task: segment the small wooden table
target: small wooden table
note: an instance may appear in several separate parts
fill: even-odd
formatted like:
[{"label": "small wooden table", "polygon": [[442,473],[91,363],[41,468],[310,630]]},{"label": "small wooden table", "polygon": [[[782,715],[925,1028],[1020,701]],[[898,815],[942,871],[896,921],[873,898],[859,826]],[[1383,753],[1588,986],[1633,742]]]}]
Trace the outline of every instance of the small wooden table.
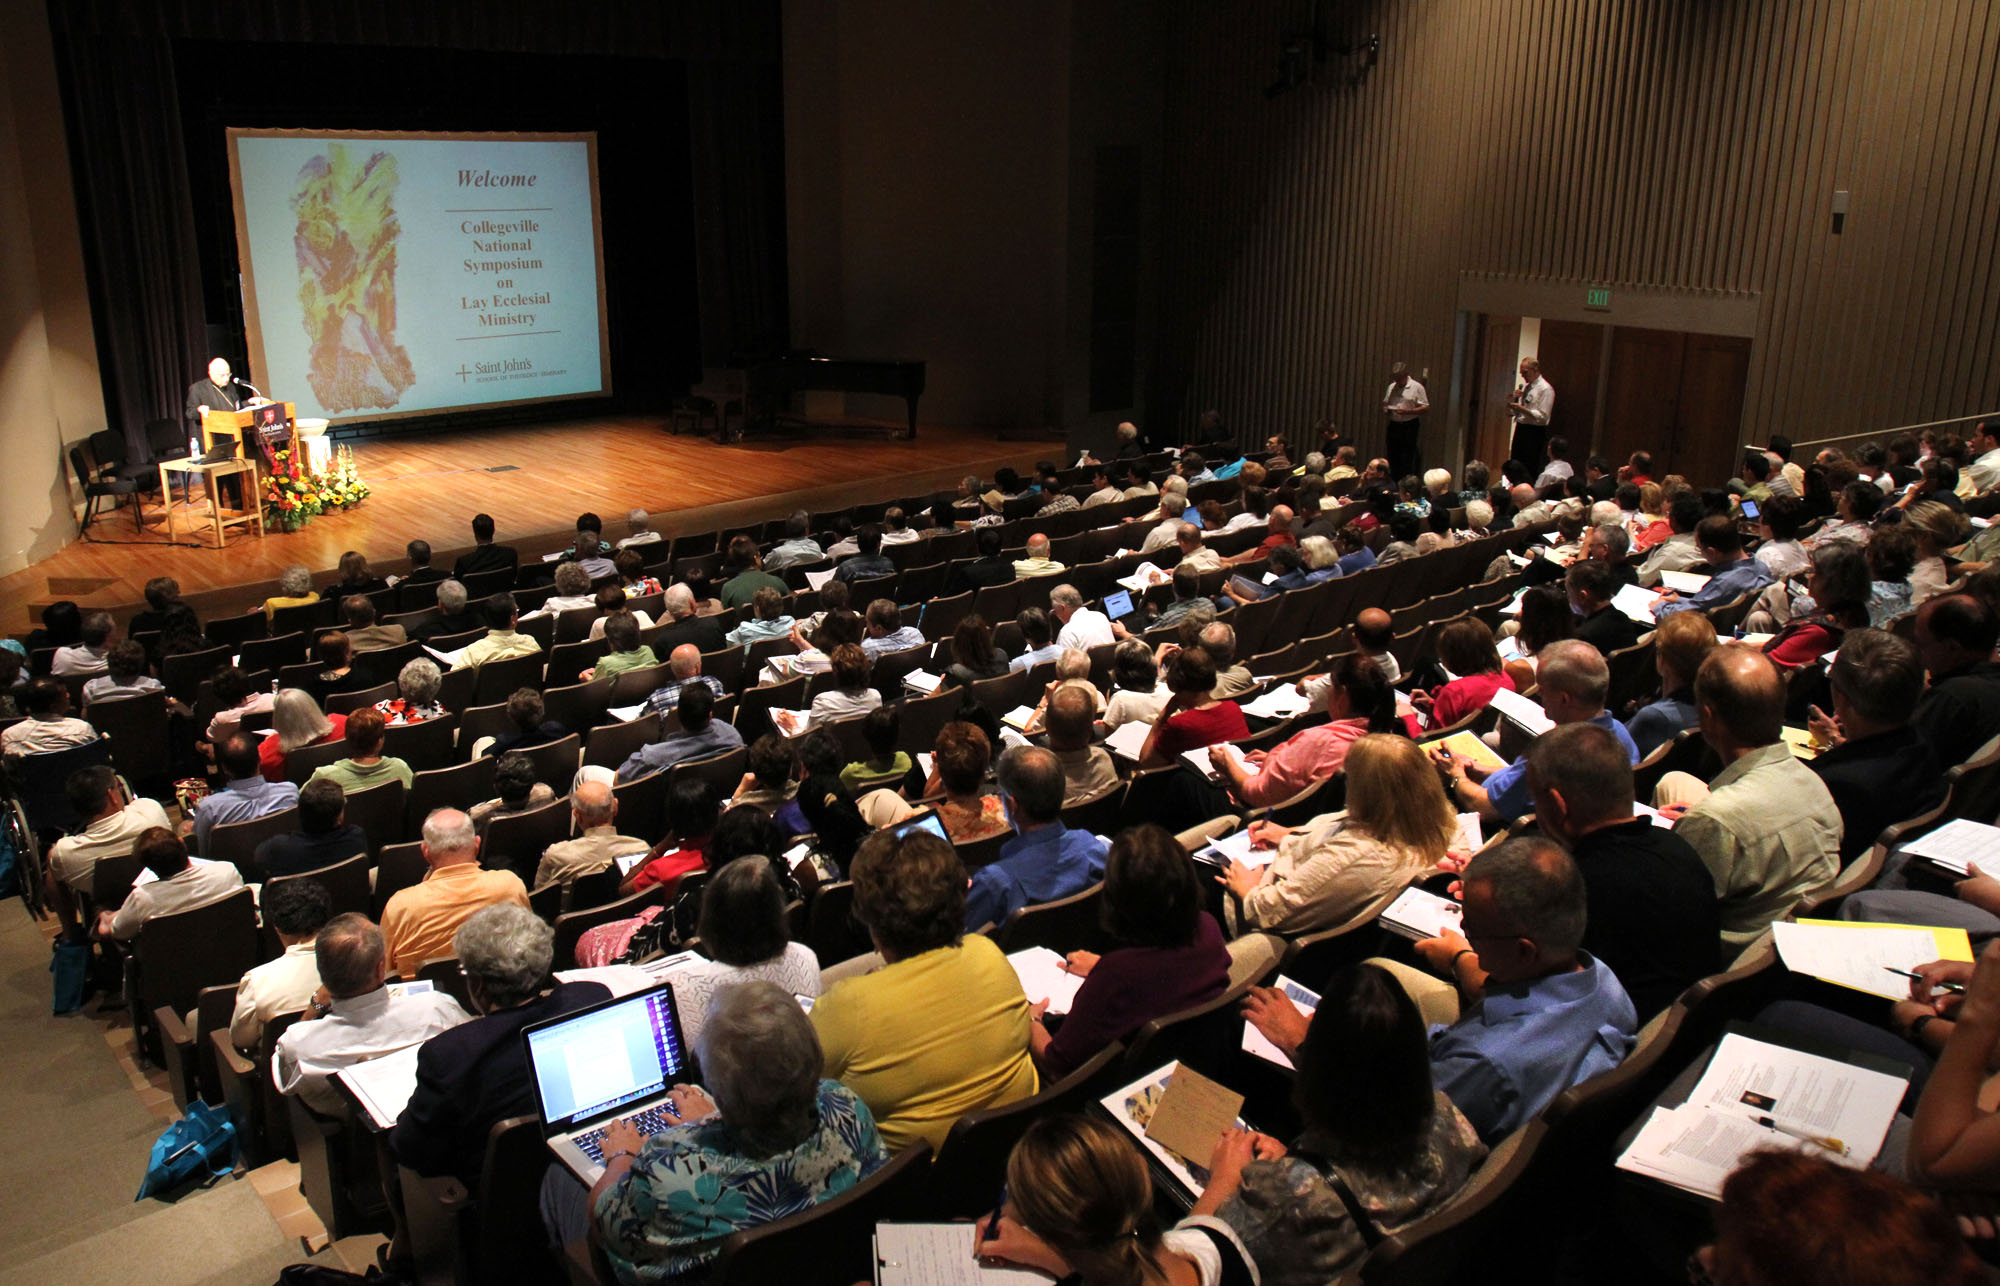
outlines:
[{"label": "small wooden table", "polygon": [[[170,541],[175,539],[175,508],[171,499],[169,473],[199,474],[203,482],[215,546],[218,550],[224,547],[226,527],[253,523],[258,537],[265,535],[259,471],[255,460],[239,457],[205,464],[191,458],[159,461],[160,481],[166,512],[167,533]],[[247,509],[228,512],[221,507],[217,483],[221,477],[247,475],[244,484]]]}]

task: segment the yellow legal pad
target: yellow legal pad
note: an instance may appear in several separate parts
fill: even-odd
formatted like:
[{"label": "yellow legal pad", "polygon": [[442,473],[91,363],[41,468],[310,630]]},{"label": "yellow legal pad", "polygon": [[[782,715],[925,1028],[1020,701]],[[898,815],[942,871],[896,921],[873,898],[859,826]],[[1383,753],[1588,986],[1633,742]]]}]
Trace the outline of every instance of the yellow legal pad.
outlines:
[{"label": "yellow legal pad", "polygon": [[1833,920],[1805,919],[1797,922],[1804,925],[1845,929],[1897,929],[1926,931],[1932,934],[1937,946],[1937,959],[1966,962],[1974,962],[1976,958],[1970,945],[1968,933],[1964,929],[1920,925]]}]

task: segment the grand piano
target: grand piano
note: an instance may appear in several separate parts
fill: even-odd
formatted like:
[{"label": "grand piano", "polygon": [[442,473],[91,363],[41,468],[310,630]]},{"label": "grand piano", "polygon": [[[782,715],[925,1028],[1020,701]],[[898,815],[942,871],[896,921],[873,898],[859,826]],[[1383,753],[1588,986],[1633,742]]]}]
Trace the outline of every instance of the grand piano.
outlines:
[{"label": "grand piano", "polygon": [[919,360],[874,360],[832,357],[808,352],[797,352],[780,356],[746,360],[741,364],[745,372],[745,427],[772,428],[791,393],[805,391],[835,391],[899,396],[906,401],[908,422],[907,437],[915,438],[918,400],[925,388],[926,362]]}]

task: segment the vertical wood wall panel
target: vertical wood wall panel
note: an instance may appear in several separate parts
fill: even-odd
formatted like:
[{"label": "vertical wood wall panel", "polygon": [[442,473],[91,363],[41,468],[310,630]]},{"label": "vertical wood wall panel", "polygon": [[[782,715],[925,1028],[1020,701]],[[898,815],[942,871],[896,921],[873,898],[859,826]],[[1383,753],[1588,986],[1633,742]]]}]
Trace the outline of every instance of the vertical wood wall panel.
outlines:
[{"label": "vertical wood wall panel", "polygon": [[[1274,431],[1298,437],[1322,414],[1370,445],[1380,442],[1379,392],[1392,359],[1429,369],[1435,411],[1425,447],[1434,455],[1443,442],[1458,282],[1467,272],[1614,287],[1659,289],[1758,295],[1759,315],[1743,412],[1745,436],[1824,437],[2000,407],[2000,85],[2000,15],[1989,0],[1936,0],[1906,7],[1867,0],[1366,0],[1326,6],[1335,38],[1381,34],[1380,65],[1355,78],[1361,60],[1330,59],[1316,84],[1270,100],[1281,34],[1307,23],[1304,0],[1170,0],[1159,287],[1149,403],[1159,427],[1184,428],[1213,406],[1250,441]],[[1832,192],[1852,192],[1844,234],[1831,234]]]}]

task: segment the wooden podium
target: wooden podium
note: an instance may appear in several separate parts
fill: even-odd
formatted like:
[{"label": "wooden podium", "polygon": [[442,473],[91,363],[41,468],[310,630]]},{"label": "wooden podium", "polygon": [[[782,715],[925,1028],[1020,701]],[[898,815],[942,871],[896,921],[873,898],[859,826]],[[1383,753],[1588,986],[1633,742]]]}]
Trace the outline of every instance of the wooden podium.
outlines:
[{"label": "wooden podium", "polygon": [[[229,437],[239,444],[238,454],[243,455],[241,444],[246,432],[255,428],[260,412],[272,406],[279,407],[287,424],[293,421],[295,413],[294,403],[266,403],[264,407],[247,407],[237,410],[210,409],[201,417],[202,447],[205,452],[213,446],[216,437]],[[258,458],[262,452],[258,452],[248,458]]]}]

